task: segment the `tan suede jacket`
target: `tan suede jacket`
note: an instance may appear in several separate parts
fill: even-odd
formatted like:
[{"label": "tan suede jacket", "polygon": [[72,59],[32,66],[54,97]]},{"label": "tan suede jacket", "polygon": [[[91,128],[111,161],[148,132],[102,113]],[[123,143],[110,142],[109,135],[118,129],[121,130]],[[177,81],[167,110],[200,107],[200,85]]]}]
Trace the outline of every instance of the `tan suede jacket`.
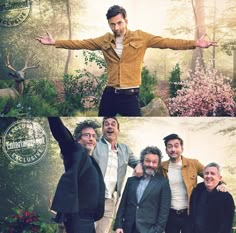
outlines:
[{"label": "tan suede jacket", "polygon": [[[188,203],[190,200],[190,196],[192,192],[192,190],[196,187],[197,183],[197,176],[199,176],[203,177],[203,173],[204,165],[203,165],[198,161],[199,160],[186,158],[182,156],[182,176],[187,190],[188,196]],[[164,161],[162,164],[163,171],[163,175],[168,178],[168,171],[169,161]]]},{"label": "tan suede jacket", "polygon": [[194,40],[188,40],[174,39],[164,38],[147,33],[140,30],[134,31],[127,30],[124,40],[123,45],[124,45],[122,55],[120,59],[114,50],[115,46],[115,38],[113,34],[109,33],[97,38],[81,40],[56,40],[55,45],[57,48],[74,49],[101,50],[104,56],[105,60],[107,64],[108,76],[107,85],[114,87],[128,87],[139,86],[141,83],[141,77],[142,65],[146,49],[149,48],[158,48],[163,49],[168,48],[176,50],[181,50],[192,49],[196,48]]}]

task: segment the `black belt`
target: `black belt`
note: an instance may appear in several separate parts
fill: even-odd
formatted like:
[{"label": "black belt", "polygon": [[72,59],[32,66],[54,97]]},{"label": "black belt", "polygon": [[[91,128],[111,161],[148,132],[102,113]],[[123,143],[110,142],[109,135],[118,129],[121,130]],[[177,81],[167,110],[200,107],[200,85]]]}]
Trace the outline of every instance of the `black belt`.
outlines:
[{"label": "black belt", "polygon": [[111,92],[117,94],[122,94],[131,95],[138,94],[139,92],[139,88],[133,88],[123,89],[119,89],[112,87],[108,86],[104,89],[108,92]]},{"label": "black belt", "polygon": [[171,211],[178,215],[187,214],[188,210],[189,209],[179,209],[181,210],[170,209],[170,211]]}]

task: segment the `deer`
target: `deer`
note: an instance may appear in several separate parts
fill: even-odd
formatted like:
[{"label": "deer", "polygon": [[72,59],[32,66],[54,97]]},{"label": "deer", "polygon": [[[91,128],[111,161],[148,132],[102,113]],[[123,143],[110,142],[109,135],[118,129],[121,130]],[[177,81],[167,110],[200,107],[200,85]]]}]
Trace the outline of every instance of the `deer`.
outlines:
[{"label": "deer", "polygon": [[5,63],[6,67],[12,71],[14,72],[10,72],[9,75],[12,79],[13,77],[14,82],[13,86],[9,88],[6,88],[0,89],[0,97],[9,97],[14,99],[23,95],[24,85],[26,71],[30,69],[34,69],[39,67],[39,64],[31,66],[28,66],[28,63],[30,58],[29,53],[26,58],[24,67],[20,70],[16,70],[10,63],[10,58],[9,60],[10,55],[8,51],[7,51],[6,55],[6,59]]}]

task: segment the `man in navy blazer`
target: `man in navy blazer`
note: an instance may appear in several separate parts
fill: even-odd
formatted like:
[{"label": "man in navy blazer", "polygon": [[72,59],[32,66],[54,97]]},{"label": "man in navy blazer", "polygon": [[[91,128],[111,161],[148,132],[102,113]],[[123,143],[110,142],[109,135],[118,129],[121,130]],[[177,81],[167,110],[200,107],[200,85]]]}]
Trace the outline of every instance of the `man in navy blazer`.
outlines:
[{"label": "man in navy blazer", "polygon": [[216,163],[212,162],[207,165],[204,169],[203,173],[204,177],[204,182],[199,183],[193,191],[191,196],[190,203],[190,210],[191,228],[191,233],[231,233],[232,231],[233,219],[234,221],[235,206],[234,201],[232,195],[228,192],[218,192],[216,188],[219,184],[222,179],[220,172],[220,166]]},{"label": "man in navy blazer", "polygon": [[146,147],[141,153],[141,158],[140,158],[143,168],[144,173],[143,177],[136,177],[136,176],[128,178],[122,197],[117,214],[114,226],[115,233],[161,233],[164,231],[168,217],[170,206],[171,196],[169,184],[168,180],[162,176],[159,170],[159,166],[161,163],[161,151],[156,147]]},{"label": "man in navy blazer", "polygon": [[63,124],[59,117],[50,117],[48,120],[52,134],[59,144],[63,158],[65,168],[65,172],[61,177],[57,186],[51,209],[57,212],[55,220],[58,223],[64,222],[67,233],[95,233],[94,222],[102,218],[104,213],[105,195],[105,186],[102,173],[96,161],[91,155],[96,143],[96,137],[97,137],[94,126],[91,122],[86,121],[75,133],[75,139],[68,129]]}]

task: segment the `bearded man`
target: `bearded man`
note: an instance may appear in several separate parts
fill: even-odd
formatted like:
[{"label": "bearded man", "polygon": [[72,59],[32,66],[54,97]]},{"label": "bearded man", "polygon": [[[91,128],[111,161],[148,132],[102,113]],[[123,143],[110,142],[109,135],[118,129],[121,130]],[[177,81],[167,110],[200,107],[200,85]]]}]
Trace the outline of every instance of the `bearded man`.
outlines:
[{"label": "bearded man", "polygon": [[122,197],[117,214],[114,229],[118,233],[141,233],[145,232],[152,233],[161,233],[164,231],[168,217],[170,206],[171,196],[169,184],[168,180],[161,175],[160,176],[159,168],[162,156],[160,150],[156,147],[146,147],[141,153],[140,161],[141,161],[144,173],[142,177],[135,176],[128,178]]}]

